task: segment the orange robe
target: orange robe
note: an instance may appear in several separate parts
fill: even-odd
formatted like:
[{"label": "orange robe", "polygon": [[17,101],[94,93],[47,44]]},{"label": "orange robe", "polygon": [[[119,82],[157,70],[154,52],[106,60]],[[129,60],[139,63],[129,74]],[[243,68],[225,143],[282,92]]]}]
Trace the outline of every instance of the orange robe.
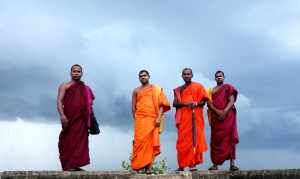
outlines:
[{"label": "orange robe", "polygon": [[[176,108],[176,126],[178,130],[178,137],[176,146],[177,154],[178,164],[180,168],[190,167],[194,167],[198,164],[203,163],[204,159],[203,158],[203,153],[208,150],[207,144],[205,138],[204,130],[204,126],[203,107],[197,107],[194,109],[195,117],[195,127],[193,130],[192,113],[192,109],[186,107]],[[198,102],[204,99],[208,98],[207,94],[204,88],[200,83],[193,82],[184,89],[181,87],[174,89],[174,94],[179,103],[194,102]]]},{"label": "orange robe", "polygon": [[170,106],[168,101],[161,88],[157,86],[151,85],[137,92],[136,101],[136,107],[135,105],[136,110],[134,116],[135,117],[134,122],[134,133],[133,150],[131,162],[131,166],[133,170],[138,170],[152,164],[154,160],[155,156],[160,155],[160,145],[159,132],[160,128],[155,127],[155,120],[158,118],[159,110],[162,106],[164,112],[170,110]]}]

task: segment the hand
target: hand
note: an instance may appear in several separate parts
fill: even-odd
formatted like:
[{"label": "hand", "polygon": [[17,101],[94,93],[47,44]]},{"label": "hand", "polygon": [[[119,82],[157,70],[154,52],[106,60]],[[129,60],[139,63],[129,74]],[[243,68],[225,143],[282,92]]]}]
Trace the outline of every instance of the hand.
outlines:
[{"label": "hand", "polygon": [[217,110],[215,111],[218,116],[221,116],[223,114],[222,110],[215,109]]},{"label": "hand", "polygon": [[189,108],[193,109],[197,106],[197,102],[189,102],[186,104]]},{"label": "hand", "polygon": [[155,127],[160,127],[160,118],[157,118],[155,121]]},{"label": "hand", "polygon": [[220,113],[219,118],[222,118],[220,119],[224,120],[226,115],[227,115],[227,111],[225,110],[221,110],[221,115]]},{"label": "hand", "polygon": [[200,101],[196,104],[200,107],[203,107],[205,105],[205,101]]},{"label": "hand", "polygon": [[68,127],[68,120],[66,116],[64,114],[62,117],[61,115],[61,119],[60,117],[62,126],[63,129],[67,127]]},{"label": "hand", "polygon": [[223,119],[224,121],[224,114],[223,110],[217,110],[214,112],[216,112],[218,116],[218,120],[222,121]]}]

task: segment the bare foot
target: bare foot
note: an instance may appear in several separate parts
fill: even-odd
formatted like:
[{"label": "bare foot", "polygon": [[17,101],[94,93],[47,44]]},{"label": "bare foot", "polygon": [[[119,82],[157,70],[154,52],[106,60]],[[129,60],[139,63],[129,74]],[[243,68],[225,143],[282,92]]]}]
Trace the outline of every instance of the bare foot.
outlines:
[{"label": "bare foot", "polygon": [[239,168],[237,166],[233,165],[230,166],[230,171],[239,171]]},{"label": "bare foot", "polygon": [[197,168],[195,167],[193,167],[188,170],[191,172],[197,171]]},{"label": "bare foot", "polygon": [[207,169],[210,170],[218,170],[218,166],[216,165],[214,165],[209,168]]}]

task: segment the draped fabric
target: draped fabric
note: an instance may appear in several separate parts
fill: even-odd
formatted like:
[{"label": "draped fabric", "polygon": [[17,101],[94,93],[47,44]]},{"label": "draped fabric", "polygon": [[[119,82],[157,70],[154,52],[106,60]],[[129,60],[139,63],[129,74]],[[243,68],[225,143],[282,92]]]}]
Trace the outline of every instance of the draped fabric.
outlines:
[{"label": "draped fabric", "polygon": [[[236,145],[239,141],[238,137],[237,124],[236,114],[237,112],[235,106],[233,106],[222,121],[218,120],[218,116],[214,112],[210,111],[211,129],[211,158],[213,163],[217,165],[222,165],[225,160],[236,159]],[[238,91],[232,86],[228,84],[223,84],[219,90],[212,94],[212,103],[217,109],[222,110],[226,107],[229,102],[229,99],[233,94],[235,101],[237,98]]]},{"label": "draped fabric", "polygon": [[159,86],[151,85],[142,89],[137,92],[136,101],[136,110],[134,116],[134,133],[133,150],[131,164],[132,169],[137,170],[141,169],[147,166],[152,164],[156,156],[160,154],[160,137],[159,139],[160,128],[155,127],[155,120],[158,118],[159,110],[162,106],[164,112],[169,111],[170,107],[169,103],[161,88]]},{"label": "draped fabric", "polygon": [[[187,107],[176,108],[176,124],[178,131],[178,137],[176,146],[177,154],[178,164],[180,168],[193,167],[198,164],[203,163],[204,159],[202,154],[208,149],[207,144],[205,138],[204,128],[203,107],[196,107],[194,110],[195,121],[194,126],[192,121],[193,115],[193,110]],[[192,102],[190,101],[197,102],[208,98],[207,94],[204,88],[200,83],[193,82],[185,88],[179,87],[174,89],[174,93],[177,100],[181,103]]]},{"label": "draped fabric", "polygon": [[72,169],[86,165],[90,163],[88,143],[88,128],[90,124],[90,117],[89,117],[91,110],[91,102],[94,97],[89,87],[82,82],[77,82],[69,87],[66,91],[65,95],[63,100],[64,112],[68,120],[68,126],[65,128],[63,128],[59,136],[59,140],[58,144],[59,150],[59,156],[63,170],[67,170]]}]

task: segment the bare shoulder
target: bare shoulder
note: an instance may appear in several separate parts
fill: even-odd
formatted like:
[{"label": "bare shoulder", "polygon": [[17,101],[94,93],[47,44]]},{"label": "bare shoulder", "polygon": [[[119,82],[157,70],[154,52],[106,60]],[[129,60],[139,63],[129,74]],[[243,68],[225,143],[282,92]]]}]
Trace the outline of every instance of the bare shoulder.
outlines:
[{"label": "bare shoulder", "polygon": [[218,86],[213,87],[212,92],[214,95],[218,90],[219,92],[219,90],[221,87],[217,85]]},{"label": "bare shoulder", "polygon": [[141,87],[138,87],[133,90],[133,94],[137,94],[141,89]]},{"label": "bare shoulder", "polygon": [[64,90],[64,91],[68,89],[71,85],[71,83],[69,82],[65,82],[61,84],[60,83],[59,90]]}]

